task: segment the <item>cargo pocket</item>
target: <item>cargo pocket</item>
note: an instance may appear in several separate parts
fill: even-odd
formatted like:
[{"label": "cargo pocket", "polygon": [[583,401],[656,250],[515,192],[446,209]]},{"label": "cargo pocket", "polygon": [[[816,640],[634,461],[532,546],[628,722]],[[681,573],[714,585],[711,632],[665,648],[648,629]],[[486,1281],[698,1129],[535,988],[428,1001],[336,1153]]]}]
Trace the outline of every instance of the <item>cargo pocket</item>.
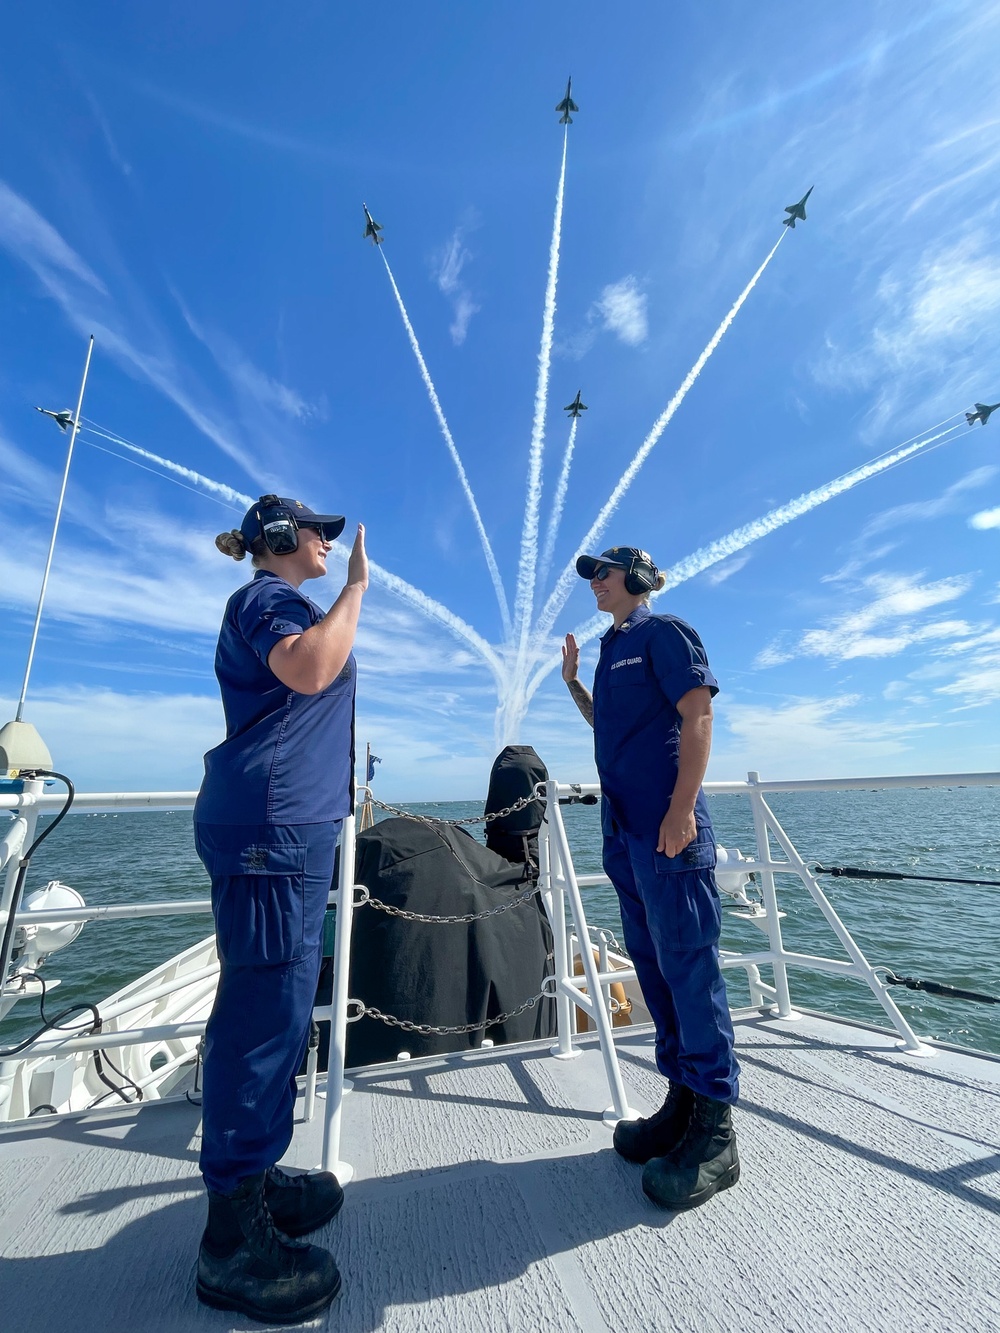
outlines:
[{"label": "cargo pocket", "polygon": [[306,846],[301,844],[259,842],[237,849],[214,849],[205,858],[212,882],[212,896],[220,957],[229,966],[268,966],[294,962],[304,954],[304,893]]},{"label": "cargo pocket", "polygon": [[700,830],[698,838],[677,856],[669,857],[654,851],[653,857],[662,906],[658,932],[661,943],[670,950],[689,950],[717,944],[721,926],[721,906],[713,872],[716,862],[716,849],[713,839],[704,838]]}]

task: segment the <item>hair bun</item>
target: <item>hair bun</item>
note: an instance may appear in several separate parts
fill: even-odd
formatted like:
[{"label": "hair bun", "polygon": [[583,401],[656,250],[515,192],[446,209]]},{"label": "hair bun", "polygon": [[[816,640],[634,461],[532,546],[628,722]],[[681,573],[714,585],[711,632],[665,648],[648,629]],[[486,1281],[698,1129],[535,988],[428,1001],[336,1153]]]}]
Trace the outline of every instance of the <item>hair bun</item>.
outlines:
[{"label": "hair bun", "polygon": [[245,541],[240,531],[236,529],[218,534],[215,540],[216,548],[223,554],[229,556],[235,560],[240,561],[244,559],[247,553]]},{"label": "hair bun", "polygon": [[662,572],[658,572],[654,584],[654,591],[660,592],[665,588],[667,581],[666,574]]}]

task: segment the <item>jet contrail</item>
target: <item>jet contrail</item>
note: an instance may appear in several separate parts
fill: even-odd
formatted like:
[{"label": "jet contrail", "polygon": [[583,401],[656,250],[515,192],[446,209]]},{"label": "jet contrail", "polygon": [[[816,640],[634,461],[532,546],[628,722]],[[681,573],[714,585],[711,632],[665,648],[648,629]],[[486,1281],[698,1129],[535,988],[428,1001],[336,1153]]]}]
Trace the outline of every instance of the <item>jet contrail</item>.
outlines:
[{"label": "jet contrail", "polygon": [[465,470],[446,419],[414,330],[384,251],[380,245],[379,252],[382,258],[416,359],[445,442],[456,468],[463,489],[472,512],[495,591],[501,615],[505,636],[509,637],[512,632],[510,613],[505,590],[493,551]]},{"label": "jet contrail", "polygon": [[580,543],[574,556],[560,576],[538,619],[535,629],[536,642],[547,637],[559,613],[569,596],[576,580],[575,561],[578,554],[585,553],[602,536],[605,526],[648,455],[653,448],[767,267],[787,232],[785,228],[766,258],[754,274],[729,311],[662,414],[657,420],[589,530]]},{"label": "jet contrail", "polygon": [[[959,430],[958,424],[888,453],[797,498],[700,549],[676,563],[667,572],[667,581],[663,591],[669,590],[738,552],[754,542],[868,479],[890,468]],[[579,644],[584,644],[608,627],[608,616],[597,614],[574,632]],[[532,694],[556,663],[553,659],[543,665],[532,680],[529,689]]]},{"label": "jet contrail", "polygon": [[254,503],[252,498],[223,483],[217,482],[189,468],[159,456],[104,428],[88,420],[83,429],[112,442],[159,466],[184,478],[238,506],[245,509]]},{"label": "jet contrail", "polygon": [[129,458],[83,436],[84,426],[79,437],[83,444],[146,472],[161,480],[165,480],[189,492],[218,504],[234,513],[241,513],[243,508],[235,505],[230,502],[186,484],[178,479],[146,465],[133,458]]},{"label": "jet contrail", "polygon": [[542,492],[542,464],[551,357],[553,339],[567,159],[568,125],[564,131],[564,140],[550,247],[548,274],[543,313],[543,322],[532,430],[529,449],[526,503],[522,534],[514,615],[519,637],[519,648],[522,654],[526,648],[533,605],[538,554],[539,511]]},{"label": "jet contrail", "polygon": [[[502,666],[494,650],[471,626],[440,603],[398,576],[392,573],[369,558],[369,570],[371,581],[397,596],[426,617],[439,623],[454,636],[473,649],[490,669],[498,686],[502,679]],[[346,563],[351,548],[339,539],[332,546],[335,555]]]},{"label": "jet contrail", "polygon": [[[369,559],[369,569],[372,582],[384,587],[426,617],[439,623],[457,638],[473,649],[489,668],[498,682],[502,671],[500,662],[492,647],[466,622],[423,592]],[[247,509],[254,503],[253,499],[222,483],[217,482],[140,447],[111,432],[90,423],[84,429],[125,447],[137,454],[165,468],[195,481],[200,485],[238,502],[241,509]],[[335,554],[346,563],[351,548],[338,540],[332,547]]]},{"label": "jet contrail", "polygon": [[548,574],[564,506],[579,421],[579,416],[573,416],[570,432],[547,527],[542,556],[539,567],[539,582],[544,582]]}]

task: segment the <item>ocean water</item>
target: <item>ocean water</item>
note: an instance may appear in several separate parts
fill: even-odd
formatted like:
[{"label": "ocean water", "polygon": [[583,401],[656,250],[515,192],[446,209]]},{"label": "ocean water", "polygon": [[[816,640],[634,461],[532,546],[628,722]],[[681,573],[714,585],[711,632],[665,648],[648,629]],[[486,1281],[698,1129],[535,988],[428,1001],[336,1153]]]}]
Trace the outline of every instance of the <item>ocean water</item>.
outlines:
[{"label": "ocean water", "polygon": [[[1000,881],[1000,789],[953,789],[773,794],[772,808],[807,864],[842,865]],[[828,898],[870,961],[898,972],[1000,996],[1000,888],[899,881],[857,881],[821,876]],[[88,904],[208,897],[207,877],[193,850],[190,812],[147,812],[131,814],[70,815],[41,846],[29,869],[27,892],[57,878],[79,890]],[[75,943],[51,958],[42,974],[61,983],[47,1002],[50,1014],[73,1002],[99,1000],[211,932],[211,916],[89,923]],[[897,987],[891,993],[918,1033],[1000,1054],[1000,1007],[939,998]],[[789,974],[793,1003],[886,1026],[884,1013],[863,984],[795,969]],[[841,959],[842,948],[801,883],[789,875],[777,881],[786,947]],[[578,873],[601,871],[599,808],[570,806],[563,811]],[[709,798],[719,844],[752,855],[755,847],[748,801],[737,796]],[[732,915],[724,896],[722,947],[748,952],[763,948],[766,938],[755,926]],[[620,934],[620,917],[612,888],[584,890],[589,922]],[[0,1025],[0,1042],[6,1045],[30,1033],[38,1023],[37,1001],[25,1000]],[[409,806],[414,812],[450,820],[480,814],[481,803],[437,803]],[[745,974],[734,968],[725,974],[733,1005],[748,1002]]]}]

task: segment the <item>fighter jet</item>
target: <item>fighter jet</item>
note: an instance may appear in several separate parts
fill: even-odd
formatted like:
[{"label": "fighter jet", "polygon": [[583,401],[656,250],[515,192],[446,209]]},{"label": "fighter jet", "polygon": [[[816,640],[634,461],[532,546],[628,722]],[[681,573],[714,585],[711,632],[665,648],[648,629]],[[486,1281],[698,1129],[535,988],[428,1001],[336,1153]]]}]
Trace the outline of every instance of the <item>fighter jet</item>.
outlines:
[{"label": "fighter jet", "polygon": [[42,408],[36,407],[38,411],[53,418],[64,432],[74,424],[72,413],[69,409],[57,412]]},{"label": "fighter jet", "polygon": [[580,111],[577,105],[571,98],[571,85],[572,81],[570,76],[567,84],[567,88],[565,97],[560,103],[556,105],[555,109],[563,113],[560,119],[559,123],[566,124],[572,123],[572,116],[568,113]]},{"label": "fighter jet", "polygon": [[581,412],[588,410],[587,405],[582,404],[581,399],[581,391],[579,390],[572,403],[568,405],[563,409],[569,413],[571,418],[578,418]]},{"label": "fighter jet", "polygon": [[812,186],[798,203],[785,207],[784,211],[790,215],[782,220],[783,224],[794,229],[796,220],[802,221],[806,220],[805,204],[815,186]]},{"label": "fighter jet", "polygon": [[976,421],[980,421],[983,425],[987,424],[989,418],[992,413],[1000,408],[1000,403],[989,405],[977,402],[975,405],[975,412],[965,414],[968,425],[972,426]]},{"label": "fighter jet", "polygon": [[381,225],[375,222],[368,210],[366,204],[362,204],[366,220],[366,227],[363,234],[364,238],[371,238],[373,244],[378,245],[385,239],[377,234],[382,231]]}]

